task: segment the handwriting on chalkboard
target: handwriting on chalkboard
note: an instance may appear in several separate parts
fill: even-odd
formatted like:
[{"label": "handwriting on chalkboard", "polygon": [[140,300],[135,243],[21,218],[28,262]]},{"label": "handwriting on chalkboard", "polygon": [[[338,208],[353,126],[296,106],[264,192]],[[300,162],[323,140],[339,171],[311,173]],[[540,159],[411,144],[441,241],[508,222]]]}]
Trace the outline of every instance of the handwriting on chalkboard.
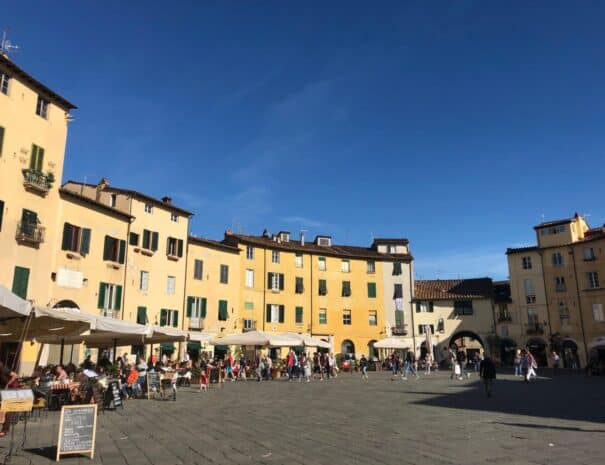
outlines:
[{"label": "handwriting on chalkboard", "polygon": [[122,399],[118,381],[110,381],[104,397],[104,404],[106,408],[110,407],[113,402],[113,408],[123,407]]},{"label": "handwriting on chalkboard", "polygon": [[93,404],[90,405],[68,406],[63,406],[61,413],[58,444],[57,447],[57,462],[62,454],[90,453],[92,459],[94,455],[94,449],[96,429],[97,405]]},{"label": "handwriting on chalkboard", "polygon": [[146,374],[147,376],[148,397],[155,393],[159,393],[161,388],[160,373],[150,372]]}]

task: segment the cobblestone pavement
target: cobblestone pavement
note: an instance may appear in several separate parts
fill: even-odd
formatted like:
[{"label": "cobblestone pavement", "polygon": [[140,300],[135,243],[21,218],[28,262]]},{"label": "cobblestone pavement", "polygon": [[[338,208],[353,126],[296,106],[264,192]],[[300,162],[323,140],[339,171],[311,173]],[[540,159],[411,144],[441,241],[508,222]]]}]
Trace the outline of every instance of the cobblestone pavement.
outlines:
[{"label": "cobblestone pavement", "polygon": [[[370,373],[370,380],[363,382],[358,375],[345,374],[329,381],[304,383],[282,381],[234,383],[212,388],[205,394],[192,389],[179,390],[177,402],[138,400],[126,402],[124,410],[109,411],[99,415],[95,459],[67,456],[60,461],[72,464],[138,465],[207,464],[324,464],[477,464],[481,463],[532,464],[602,464],[605,453],[605,377],[586,377],[580,374],[562,374],[554,378],[542,378],[528,385],[513,376],[501,375],[496,382],[494,396],[486,399],[476,377],[462,381],[450,380],[447,373],[442,372],[406,381],[391,381],[386,373]],[[25,450],[10,463],[48,464],[53,461],[58,429],[58,414],[53,412],[29,426]],[[5,437],[0,444],[5,452],[9,442]],[[19,425],[16,436],[22,437]]]}]

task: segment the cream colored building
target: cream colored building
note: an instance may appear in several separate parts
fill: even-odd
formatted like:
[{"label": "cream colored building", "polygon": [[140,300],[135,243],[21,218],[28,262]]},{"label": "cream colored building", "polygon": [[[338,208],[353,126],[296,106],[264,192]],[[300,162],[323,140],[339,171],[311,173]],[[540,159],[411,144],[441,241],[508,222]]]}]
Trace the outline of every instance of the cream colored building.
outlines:
[{"label": "cream colored building", "polygon": [[426,353],[426,330],[430,329],[433,347],[433,356],[437,363],[447,358],[447,348],[452,347],[466,352],[468,358],[472,358],[475,352],[483,351],[491,356],[494,351],[494,331],[495,327],[493,285],[491,278],[478,278],[474,279],[446,280],[415,280],[413,323],[417,332],[416,350],[423,357]]}]

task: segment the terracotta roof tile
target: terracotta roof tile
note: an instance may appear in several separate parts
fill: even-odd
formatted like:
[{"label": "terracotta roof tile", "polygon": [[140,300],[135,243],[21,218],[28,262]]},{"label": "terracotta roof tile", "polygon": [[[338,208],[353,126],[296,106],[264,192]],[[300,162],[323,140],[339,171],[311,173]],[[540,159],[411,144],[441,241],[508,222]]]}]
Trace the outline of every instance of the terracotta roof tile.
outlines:
[{"label": "terracotta roof tile", "polygon": [[414,286],[415,296],[415,300],[453,300],[468,299],[491,298],[493,294],[492,280],[489,278],[477,278],[473,279],[445,280],[416,280]]}]

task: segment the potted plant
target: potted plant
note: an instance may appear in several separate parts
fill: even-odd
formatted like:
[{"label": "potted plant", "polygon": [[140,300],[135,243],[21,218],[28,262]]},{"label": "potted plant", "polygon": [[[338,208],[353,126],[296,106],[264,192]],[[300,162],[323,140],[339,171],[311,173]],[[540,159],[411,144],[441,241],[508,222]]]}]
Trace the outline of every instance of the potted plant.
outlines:
[{"label": "potted plant", "polygon": [[281,371],[283,367],[283,362],[279,359],[275,359],[277,360],[273,360],[272,370],[271,371],[272,377],[273,379],[277,379],[281,377]]}]

